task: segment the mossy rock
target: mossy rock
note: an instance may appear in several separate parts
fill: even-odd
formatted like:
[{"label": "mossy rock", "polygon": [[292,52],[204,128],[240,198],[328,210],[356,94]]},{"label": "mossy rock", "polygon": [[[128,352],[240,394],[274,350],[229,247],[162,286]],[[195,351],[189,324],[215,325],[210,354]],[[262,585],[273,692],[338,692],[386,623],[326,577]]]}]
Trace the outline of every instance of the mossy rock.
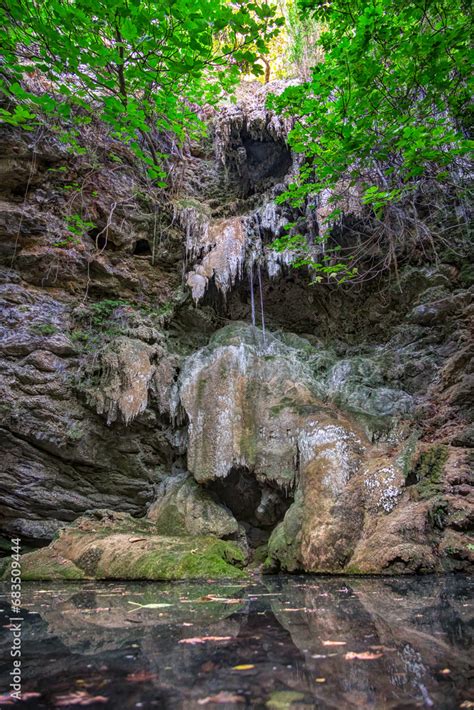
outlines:
[{"label": "mossy rock", "polygon": [[158,499],[150,508],[146,518],[153,523],[155,532],[162,535],[171,536],[188,536],[213,535],[220,538],[236,534],[238,530],[238,524],[231,512],[225,507],[213,499],[210,493],[197,484],[191,477],[169,482],[165,482],[168,487],[158,491]]},{"label": "mossy rock", "polygon": [[300,534],[303,518],[303,497],[301,491],[297,491],[294,501],[286,513],[283,521],[276,526],[272,533],[268,542],[268,553],[264,563],[264,572],[271,573],[280,570],[291,572],[297,571],[302,568],[299,560],[300,544]]},{"label": "mossy rock", "polygon": [[123,579],[172,580],[214,578],[240,578],[245,576],[244,571],[233,565],[238,564],[243,565],[244,559],[241,550],[234,544],[212,538],[169,538],[161,537],[157,546],[152,549],[144,550],[130,559],[130,555],[118,552],[111,560],[109,554],[98,565],[95,576],[99,579]]},{"label": "mossy rock", "polygon": [[260,565],[264,563],[268,555],[268,544],[263,544],[254,549],[252,563],[256,566]]},{"label": "mossy rock", "polygon": [[[78,581],[86,578],[85,572],[74,564],[71,560],[51,552],[50,548],[43,548],[26,554],[22,555],[21,560],[21,575],[22,581],[36,581],[40,580],[57,581]],[[9,563],[3,573],[2,579],[7,579],[10,572],[10,565]]]},{"label": "mossy rock", "polygon": [[[157,536],[153,524],[146,521],[137,521],[137,526],[133,527],[133,518],[125,514],[112,514],[108,517],[102,514],[102,524],[95,516],[83,516],[72,526],[62,529],[58,537],[47,547],[21,556],[22,574],[23,580],[79,580],[83,579],[172,580],[217,578],[240,578],[246,576],[242,570],[245,560],[242,550],[232,542],[220,540],[213,536],[187,537]],[[5,579],[8,574],[8,568],[4,571]]]}]

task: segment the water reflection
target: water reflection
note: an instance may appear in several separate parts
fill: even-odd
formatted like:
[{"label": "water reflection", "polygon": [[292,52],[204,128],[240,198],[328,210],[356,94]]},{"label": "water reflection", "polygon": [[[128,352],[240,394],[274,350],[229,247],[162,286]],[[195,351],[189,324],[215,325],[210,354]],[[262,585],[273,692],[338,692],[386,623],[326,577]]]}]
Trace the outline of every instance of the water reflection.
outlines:
[{"label": "water reflection", "polygon": [[[339,578],[270,577],[244,584],[141,584],[25,584],[23,590],[23,691],[33,694],[21,703],[21,707],[49,708],[56,707],[193,709],[198,707],[283,709],[324,708],[474,708],[474,696],[469,694],[470,652],[472,630],[471,579],[459,576],[438,578],[369,579]],[[9,656],[10,632],[4,627],[1,632],[0,696],[7,691],[11,666]],[[3,626],[8,624],[9,608],[4,594],[2,598]]]}]

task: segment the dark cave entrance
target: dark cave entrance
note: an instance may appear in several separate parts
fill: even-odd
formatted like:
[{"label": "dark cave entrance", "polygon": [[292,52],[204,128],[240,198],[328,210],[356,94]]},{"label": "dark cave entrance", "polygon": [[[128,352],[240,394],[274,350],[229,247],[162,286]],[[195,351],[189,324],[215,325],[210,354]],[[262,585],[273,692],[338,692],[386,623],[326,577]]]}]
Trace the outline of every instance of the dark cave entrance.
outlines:
[{"label": "dark cave entrance", "polygon": [[256,140],[246,133],[242,134],[242,143],[246,153],[249,187],[251,191],[260,191],[266,187],[268,181],[277,182],[283,179],[288,172],[292,164],[292,159],[290,150],[284,141],[278,141],[274,140],[269,137],[261,140]]},{"label": "dark cave entrance", "polygon": [[139,239],[136,243],[134,249],[133,254],[139,256],[148,256],[152,255],[152,251],[148,239]]},{"label": "dark cave entrance", "polygon": [[117,251],[117,245],[108,238],[105,230],[98,227],[96,227],[87,232],[88,235],[94,243],[96,248],[100,251]]},{"label": "dark cave entrance", "polygon": [[293,501],[293,496],[291,492],[285,492],[270,483],[258,481],[255,476],[247,467],[234,467],[225,478],[216,480],[209,484],[208,488],[233,514],[238,522],[244,527],[250,548],[254,549],[262,545],[266,544],[274,528],[282,519]]},{"label": "dark cave entrance", "polygon": [[264,127],[258,135],[246,128],[235,127],[227,152],[227,164],[230,169],[230,182],[239,185],[240,197],[244,199],[251,196],[263,193],[272,186],[282,181],[288,173],[293,163],[291,151],[283,137],[279,138],[269,133]]}]

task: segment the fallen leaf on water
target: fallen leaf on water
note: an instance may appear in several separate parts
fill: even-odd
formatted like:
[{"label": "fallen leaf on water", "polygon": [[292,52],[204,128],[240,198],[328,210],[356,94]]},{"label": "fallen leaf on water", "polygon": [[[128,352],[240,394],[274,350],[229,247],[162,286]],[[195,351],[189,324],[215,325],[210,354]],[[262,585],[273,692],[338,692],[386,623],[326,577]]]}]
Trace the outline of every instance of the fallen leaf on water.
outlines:
[{"label": "fallen leaf on water", "polygon": [[155,609],[169,607],[173,605],[169,603],[157,603],[141,604],[136,602],[130,601],[127,603],[133,605],[138,608],[135,610],[142,609]]},{"label": "fallen leaf on water", "polygon": [[126,680],[130,682],[145,682],[155,680],[157,677],[157,675],[144,670],[131,673],[126,676]]},{"label": "fallen leaf on water", "polygon": [[221,691],[215,695],[200,699],[197,701],[198,705],[205,705],[211,703],[233,703],[245,702],[245,698],[243,696],[237,695],[233,693],[224,691]]},{"label": "fallen leaf on water", "polygon": [[445,675],[449,675],[451,672],[452,671],[448,668],[445,668],[441,670],[440,669],[439,673]]},{"label": "fallen leaf on water", "polygon": [[5,705],[13,705],[14,702],[11,695],[9,694],[2,694],[4,695],[0,695],[0,704]]},{"label": "fallen leaf on water", "polygon": [[323,646],[342,646],[347,645],[347,643],[343,641],[335,641],[327,640],[322,642]]},{"label": "fallen leaf on water", "polygon": [[86,706],[91,705],[94,703],[108,703],[108,698],[101,696],[93,696],[85,691],[78,691],[67,695],[57,696],[55,702],[55,707],[61,707],[69,705],[75,705]]},{"label": "fallen leaf on water", "polygon": [[205,595],[201,597],[199,601],[209,601],[222,603],[229,604],[237,604],[241,603],[242,599],[220,597],[212,595]]},{"label": "fallen leaf on water", "polygon": [[207,636],[205,637],[195,637],[182,639],[177,643],[193,644],[197,644],[209,642],[226,641],[233,639],[231,636]]},{"label": "fallen leaf on water", "polygon": [[239,670],[237,671],[245,670],[249,670],[255,668],[255,665],[251,664],[242,664],[233,667],[233,670]]},{"label": "fallen leaf on water", "polygon": [[321,684],[326,682],[326,678],[320,677],[319,678],[315,678],[315,682],[319,683]]},{"label": "fallen leaf on water", "polygon": [[346,660],[352,660],[356,659],[363,660],[374,660],[379,658],[383,656],[383,653],[379,653],[367,651],[365,652],[348,652],[344,655]]}]

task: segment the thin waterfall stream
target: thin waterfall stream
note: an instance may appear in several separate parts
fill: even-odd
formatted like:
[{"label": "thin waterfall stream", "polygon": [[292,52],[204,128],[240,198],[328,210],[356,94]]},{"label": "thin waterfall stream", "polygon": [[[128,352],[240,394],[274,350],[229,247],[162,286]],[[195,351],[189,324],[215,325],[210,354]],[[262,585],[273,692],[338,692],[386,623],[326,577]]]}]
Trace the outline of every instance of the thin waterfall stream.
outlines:
[{"label": "thin waterfall stream", "polygon": [[259,289],[260,304],[261,314],[261,321],[263,337],[263,342],[265,346],[266,343],[265,321],[264,310],[263,289],[262,285],[261,268],[259,263],[257,270]]},{"label": "thin waterfall stream", "polygon": [[251,308],[252,326],[255,327],[256,325],[255,303],[254,290],[253,265],[253,264],[252,264],[249,270],[249,282],[251,302]]}]

